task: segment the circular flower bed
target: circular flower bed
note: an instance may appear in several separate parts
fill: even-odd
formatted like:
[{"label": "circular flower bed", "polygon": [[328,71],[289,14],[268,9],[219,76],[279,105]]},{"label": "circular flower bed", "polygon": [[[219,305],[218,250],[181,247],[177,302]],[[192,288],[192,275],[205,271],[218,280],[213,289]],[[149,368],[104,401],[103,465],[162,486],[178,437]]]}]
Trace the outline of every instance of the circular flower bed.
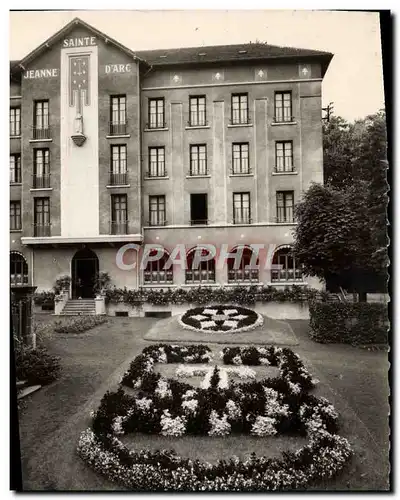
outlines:
[{"label": "circular flower bed", "polygon": [[254,311],[247,308],[229,305],[218,305],[210,307],[199,307],[188,310],[179,318],[179,323],[183,328],[197,331],[219,333],[224,333],[229,332],[233,333],[251,330],[263,324],[263,317]]},{"label": "circular flower bed", "polygon": [[[337,435],[338,415],[326,399],[315,397],[307,393],[315,383],[297,355],[289,349],[272,347],[226,348],[220,354],[225,364],[270,365],[279,367],[280,377],[241,384],[232,383],[220,388],[219,366],[215,366],[207,388],[197,388],[174,379],[164,377],[153,368],[156,363],[198,363],[209,364],[212,360],[209,348],[201,345],[175,346],[159,344],[147,347],[132,363],[120,383],[137,389],[137,396],[126,395],[122,388],[113,393],[106,393],[93,417],[92,427],[81,434],[77,452],[91,467],[108,478],[136,491],[247,491],[286,490],[306,487],[317,480],[329,479],[340,471],[351,456],[351,449],[347,440]],[[261,437],[288,433],[308,436],[309,443],[295,452],[286,452],[282,458],[251,457],[245,461],[233,456],[229,461],[221,461],[216,464],[183,458],[172,451],[129,450],[117,436],[132,432],[156,433],[168,436],[179,436],[186,434],[224,436],[233,432],[250,434]]]}]

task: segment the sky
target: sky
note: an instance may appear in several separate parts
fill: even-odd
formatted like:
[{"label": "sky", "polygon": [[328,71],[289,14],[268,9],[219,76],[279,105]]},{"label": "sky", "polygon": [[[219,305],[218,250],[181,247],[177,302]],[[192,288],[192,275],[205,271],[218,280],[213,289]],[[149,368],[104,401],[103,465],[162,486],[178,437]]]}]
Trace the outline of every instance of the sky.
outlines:
[{"label": "sky", "polygon": [[73,11],[41,11],[37,12],[21,11],[10,12],[9,33],[9,59],[21,59],[75,17],[79,17],[133,50],[242,43],[261,41],[276,45],[331,51],[335,55],[324,78],[322,90],[323,106],[334,102],[334,113],[352,121],[377,111],[384,106],[384,98],[379,20],[379,14],[372,12],[354,12],[298,10],[150,10],[114,11],[77,10]]}]

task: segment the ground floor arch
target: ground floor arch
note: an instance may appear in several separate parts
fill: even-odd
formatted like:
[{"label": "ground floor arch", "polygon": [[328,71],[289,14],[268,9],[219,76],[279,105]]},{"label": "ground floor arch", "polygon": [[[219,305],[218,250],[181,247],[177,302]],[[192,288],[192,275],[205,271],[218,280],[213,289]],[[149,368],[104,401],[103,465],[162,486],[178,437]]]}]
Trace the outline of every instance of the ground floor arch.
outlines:
[{"label": "ground floor arch", "polygon": [[93,298],[95,294],[94,288],[96,276],[99,270],[99,260],[96,253],[89,248],[86,247],[81,249],[74,254],[71,264],[71,286],[72,298],[76,299]]}]

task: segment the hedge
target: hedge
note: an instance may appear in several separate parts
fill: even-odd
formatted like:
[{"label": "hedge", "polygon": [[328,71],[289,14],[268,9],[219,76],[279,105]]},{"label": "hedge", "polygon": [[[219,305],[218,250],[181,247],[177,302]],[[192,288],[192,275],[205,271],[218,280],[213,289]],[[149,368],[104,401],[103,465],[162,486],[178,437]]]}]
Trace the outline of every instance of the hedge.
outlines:
[{"label": "hedge", "polygon": [[389,325],[387,305],[383,304],[362,302],[354,303],[344,303],[312,302],[310,305],[310,324],[311,330],[310,335],[313,340],[322,343],[370,344],[386,344],[388,341],[388,333]]},{"label": "hedge", "polygon": [[136,306],[146,303],[157,305],[182,304],[189,303],[198,305],[202,305],[212,303],[230,303],[239,304],[245,306],[252,305],[258,302],[294,302],[301,303],[318,298],[325,301],[328,294],[311,288],[303,287],[294,284],[283,289],[278,289],[272,286],[254,286],[214,287],[201,286],[194,288],[170,288],[165,290],[161,289],[141,289],[133,290],[117,288],[115,287],[106,289],[105,294],[105,299],[106,303],[116,303],[121,302],[130,304]]}]

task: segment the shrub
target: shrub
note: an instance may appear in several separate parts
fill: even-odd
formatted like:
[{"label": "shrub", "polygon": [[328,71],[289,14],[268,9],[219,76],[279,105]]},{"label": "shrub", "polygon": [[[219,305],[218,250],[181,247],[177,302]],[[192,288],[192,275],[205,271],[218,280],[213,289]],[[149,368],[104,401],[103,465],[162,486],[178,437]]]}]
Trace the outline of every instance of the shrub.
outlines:
[{"label": "shrub", "polygon": [[72,319],[67,322],[63,322],[59,321],[55,322],[54,331],[58,333],[81,333],[86,331],[96,326],[107,322],[107,318],[104,316],[80,316],[80,317]]},{"label": "shrub", "polygon": [[58,294],[64,290],[70,288],[71,278],[69,275],[64,275],[60,277],[55,281],[54,289],[56,293],[57,294]]},{"label": "shrub", "polygon": [[40,292],[34,293],[33,298],[34,304],[40,306],[48,305],[48,306],[52,305],[54,308],[54,299],[55,295],[54,291],[42,291],[44,292]]},{"label": "shrub", "polygon": [[346,303],[312,302],[310,305],[310,324],[311,330],[310,337],[317,342],[327,343],[370,344],[375,343],[379,344],[388,342],[388,327],[389,327],[387,306],[385,304],[361,302],[357,303]]},{"label": "shrub", "polygon": [[18,380],[27,380],[28,384],[33,385],[37,384],[44,385],[48,384],[57,379],[61,370],[59,362],[59,358],[48,354],[47,350],[43,347],[36,348],[17,345],[15,347],[15,354],[16,376]]}]

